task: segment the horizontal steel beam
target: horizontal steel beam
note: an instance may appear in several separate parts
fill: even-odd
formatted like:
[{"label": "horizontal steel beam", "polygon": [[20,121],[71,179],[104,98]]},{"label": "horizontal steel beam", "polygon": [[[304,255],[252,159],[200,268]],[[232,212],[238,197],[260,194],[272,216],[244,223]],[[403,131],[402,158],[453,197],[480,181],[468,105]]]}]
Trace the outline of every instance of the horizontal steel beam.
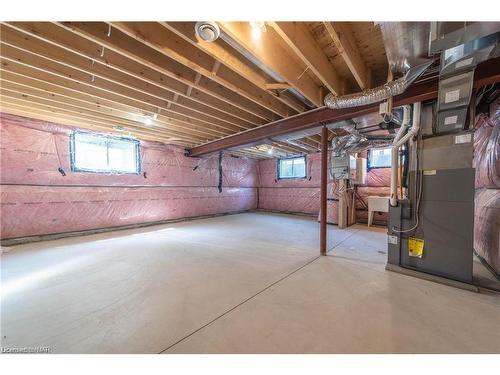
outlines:
[{"label": "horizontal steel beam", "polygon": [[[222,150],[245,146],[251,146],[264,143],[271,138],[289,133],[302,131],[330,123],[365,115],[378,111],[378,103],[365,106],[332,110],[328,108],[323,107],[273,122],[256,128],[251,129],[204,144],[188,150],[188,156],[200,156]],[[395,97],[393,101],[394,107],[437,98],[439,79],[437,75],[420,80],[413,84],[402,94]],[[474,79],[474,89],[486,85],[500,82],[500,57],[481,63],[476,69]]]}]

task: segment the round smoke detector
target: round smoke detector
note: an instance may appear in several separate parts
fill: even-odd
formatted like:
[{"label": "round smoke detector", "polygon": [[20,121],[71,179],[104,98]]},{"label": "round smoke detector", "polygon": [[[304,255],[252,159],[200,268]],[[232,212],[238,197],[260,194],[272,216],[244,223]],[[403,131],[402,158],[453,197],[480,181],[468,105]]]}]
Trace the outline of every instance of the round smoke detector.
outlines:
[{"label": "round smoke detector", "polygon": [[220,30],[217,24],[214,22],[202,21],[204,22],[197,22],[195,26],[195,30],[196,34],[200,39],[204,41],[211,42],[215,41],[220,35]]}]

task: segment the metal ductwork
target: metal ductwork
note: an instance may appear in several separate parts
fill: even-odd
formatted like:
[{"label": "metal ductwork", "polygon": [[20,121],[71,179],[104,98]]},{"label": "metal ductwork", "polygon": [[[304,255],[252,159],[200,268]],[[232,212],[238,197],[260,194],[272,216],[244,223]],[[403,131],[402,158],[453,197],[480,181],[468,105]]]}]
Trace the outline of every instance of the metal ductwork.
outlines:
[{"label": "metal ductwork", "polygon": [[[360,133],[357,128],[356,123],[352,120],[347,120],[327,125],[327,128],[332,129],[343,129],[350,134],[334,137],[331,142],[332,148],[332,157],[343,157],[349,154],[359,152],[369,148],[372,148],[388,146],[393,142],[394,135],[384,136],[368,136]],[[396,109],[393,118],[398,119],[400,110]]]},{"label": "metal ductwork", "polygon": [[394,81],[388,82],[383,85],[373,89],[369,89],[358,93],[341,96],[336,96],[330,93],[326,96],[324,102],[327,107],[334,109],[348,108],[362,106],[377,103],[388,99],[392,97],[403,93],[432,63],[432,61],[428,61],[412,68],[410,68],[404,76]]},{"label": "metal ductwork", "polygon": [[428,53],[441,53],[441,62],[439,76],[439,91],[437,105],[437,118],[434,133],[439,134],[467,129],[470,125],[469,106],[473,92],[474,72],[477,64],[490,58],[497,53],[500,40],[500,23],[496,22],[486,23],[473,23],[448,33],[444,32],[448,26],[446,22],[433,23],[434,37],[431,41]]},{"label": "metal ductwork", "polygon": [[410,67],[418,66],[428,60],[429,37],[430,31],[430,23],[426,22],[378,22],[381,30],[390,70],[394,75],[399,76],[406,73]]}]

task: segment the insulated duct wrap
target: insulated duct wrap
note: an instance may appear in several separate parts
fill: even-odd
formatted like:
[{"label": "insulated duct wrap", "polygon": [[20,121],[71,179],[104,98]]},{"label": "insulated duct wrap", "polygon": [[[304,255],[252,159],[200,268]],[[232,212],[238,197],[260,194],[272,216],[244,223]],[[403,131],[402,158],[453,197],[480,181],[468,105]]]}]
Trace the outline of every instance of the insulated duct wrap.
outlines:
[{"label": "insulated duct wrap", "polygon": [[370,138],[355,134],[350,134],[350,135],[335,137],[332,141],[332,155],[335,157],[339,157],[344,156],[348,154],[355,153],[365,150],[369,148],[385,147],[391,145],[392,141],[392,138],[382,139],[370,139]]},{"label": "insulated duct wrap", "polygon": [[481,113],[476,118],[474,138],[474,155],[473,164],[476,170],[475,191],[474,243],[475,252],[500,276],[500,101],[498,97],[490,106],[489,114]]},{"label": "insulated duct wrap", "polygon": [[490,114],[479,114],[476,119],[474,138],[474,156],[473,165],[476,170],[476,176],[475,185],[477,189],[483,187],[500,189],[500,99],[498,99],[490,105]]},{"label": "insulated duct wrap", "polygon": [[477,189],[475,193],[474,242],[474,248],[477,254],[500,276],[500,189]]},{"label": "insulated duct wrap", "polygon": [[409,69],[407,73],[402,77],[394,81],[388,82],[381,86],[372,89],[368,89],[358,93],[340,96],[336,96],[330,93],[324,98],[324,103],[328,108],[335,109],[350,108],[368,105],[380,102],[401,94],[433,63],[431,61]]}]

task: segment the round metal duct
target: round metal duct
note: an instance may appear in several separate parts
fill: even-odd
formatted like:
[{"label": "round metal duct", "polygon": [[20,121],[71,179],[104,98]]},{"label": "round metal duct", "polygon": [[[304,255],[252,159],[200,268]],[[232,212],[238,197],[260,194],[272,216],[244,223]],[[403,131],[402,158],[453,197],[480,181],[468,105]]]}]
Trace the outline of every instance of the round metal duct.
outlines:
[{"label": "round metal duct", "polygon": [[214,22],[202,21],[204,22],[197,22],[195,26],[195,30],[197,37],[204,41],[211,42],[215,41],[220,35],[220,30],[217,24]]}]

